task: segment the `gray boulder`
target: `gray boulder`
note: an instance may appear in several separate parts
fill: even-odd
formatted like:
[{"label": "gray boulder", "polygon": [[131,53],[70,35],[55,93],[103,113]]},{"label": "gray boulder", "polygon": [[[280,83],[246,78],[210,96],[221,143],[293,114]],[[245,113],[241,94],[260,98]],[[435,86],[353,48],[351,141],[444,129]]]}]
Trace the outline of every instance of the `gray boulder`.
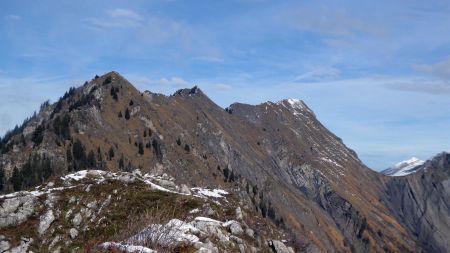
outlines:
[{"label": "gray boulder", "polygon": [[34,207],[36,203],[36,197],[32,195],[23,195],[25,196],[20,196],[7,199],[4,200],[0,208],[0,228],[12,225],[13,226],[19,225],[28,219],[28,218],[34,211]]},{"label": "gray boulder", "polygon": [[55,219],[55,217],[52,210],[50,208],[45,214],[40,217],[40,221],[38,229],[38,233],[42,236],[50,226],[51,224]]},{"label": "gray boulder", "polygon": [[292,248],[288,248],[283,242],[276,240],[270,240],[268,243],[270,248],[276,253],[293,253],[293,252]]},{"label": "gray boulder", "polygon": [[234,235],[238,236],[243,234],[244,232],[241,226],[238,222],[233,222],[230,226],[230,232]]}]

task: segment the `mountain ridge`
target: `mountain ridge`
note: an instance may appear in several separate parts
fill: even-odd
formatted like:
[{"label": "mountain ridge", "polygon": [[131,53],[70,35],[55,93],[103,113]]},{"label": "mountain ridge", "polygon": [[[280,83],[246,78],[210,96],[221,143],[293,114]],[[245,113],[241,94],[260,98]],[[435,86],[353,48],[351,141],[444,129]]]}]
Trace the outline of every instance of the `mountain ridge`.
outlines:
[{"label": "mountain ridge", "polygon": [[418,170],[417,168],[425,163],[426,162],[415,157],[412,157],[412,158],[399,162],[389,168],[386,169],[380,172],[381,173],[390,176],[404,176],[415,172]]},{"label": "mountain ridge", "polygon": [[[84,169],[99,169],[129,172],[139,169],[145,172],[162,172],[172,176],[177,184],[208,186],[219,186],[236,191],[242,203],[277,225],[279,229],[303,236],[307,242],[306,252],[419,252],[424,246],[410,227],[411,220],[402,219],[402,208],[398,209],[392,203],[394,185],[402,184],[367,168],[360,160],[356,153],[320,123],[310,108],[300,100],[283,100],[276,103],[270,102],[254,105],[235,103],[224,109],[219,107],[197,87],[182,89],[169,96],[138,90],[117,72],[110,72],[85,83],[82,87],[70,91],[54,104],[48,106],[17,131],[2,147],[1,163],[11,184],[7,185],[12,191],[14,174],[35,179],[17,183],[18,186],[29,187],[48,180],[48,160],[51,164],[51,175],[58,176]],[[438,217],[433,217],[433,222],[439,221]]]}]

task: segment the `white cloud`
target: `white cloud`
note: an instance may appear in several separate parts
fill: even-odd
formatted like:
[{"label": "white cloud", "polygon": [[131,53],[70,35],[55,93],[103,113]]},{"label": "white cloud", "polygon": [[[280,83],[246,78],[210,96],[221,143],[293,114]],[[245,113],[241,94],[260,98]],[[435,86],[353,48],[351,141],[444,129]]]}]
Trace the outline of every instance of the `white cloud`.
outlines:
[{"label": "white cloud", "polygon": [[221,54],[203,34],[189,24],[184,21],[176,20],[169,17],[160,16],[148,13],[144,14],[125,9],[113,9],[105,12],[104,14],[97,17],[84,18],[84,25],[89,29],[94,30],[97,37],[99,32],[105,34],[100,36],[107,36],[108,40],[102,40],[101,44],[112,45],[120,45],[121,54],[131,54],[141,56],[146,55],[159,55],[163,54],[165,59],[178,62],[197,60],[213,62],[221,62]]},{"label": "white cloud", "polygon": [[215,85],[216,89],[220,90],[221,91],[228,91],[232,89],[233,88],[229,85],[220,83]]},{"label": "white cloud", "polygon": [[370,34],[381,34],[383,29],[376,24],[367,21],[368,18],[362,19],[350,11],[336,6],[327,5],[320,8],[315,5],[309,5],[305,3],[294,6],[290,6],[290,8],[279,13],[277,18],[280,22],[293,28],[301,31],[325,34],[343,36],[350,35],[362,32]]},{"label": "white cloud", "polygon": [[169,78],[162,78],[158,80],[155,81],[156,84],[168,86],[185,87],[189,85],[189,83],[185,80],[181,78],[177,77],[173,77]]},{"label": "white cloud", "polygon": [[111,16],[109,17],[116,18],[127,19],[131,20],[142,21],[145,19],[142,16],[135,12],[127,9],[116,8],[118,9],[113,9],[106,12]]},{"label": "white cloud", "polygon": [[434,63],[436,64],[431,64],[413,65],[413,68],[422,72],[423,72],[445,79],[450,79],[450,57],[440,62]]},{"label": "white cloud", "polygon": [[192,86],[192,84],[182,78],[178,77],[174,77],[166,78],[165,77],[158,79],[152,79],[142,76],[128,75],[132,81],[132,82],[137,84],[138,85],[152,85],[156,86],[173,87],[177,88],[184,87],[188,87]]},{"label": "white cloud", "polygon": [[387,87],[392,89],[406,91],[419,92],[439,95],[440,94],[450,95],[450,82],[442,80],[432,80],[420,78],[413,78],[409,79],[394,81],[390,82],[386,84]]},{"label": "white cloud", "polygon": [[192,58],[192,60],[197,61],[202,61],[216,63],[220,63],[224,62],[224,59],[220,58],[222,57],[211,55],[212,56],[205,55],[207,56],[200,56]]},{"label": "white cloud", "polygon": [[130,10],[124,9],[114,9],[106,11],[107,17],[96,17],[86,18],[85,21],[93,28],[97,29],[118,28],[123,28],[138,27],[143,25],[144,18],[136,12]]},{"label": "white cloud", "polygon": [[294,81],[297,82],[303,82],[318,81],[334,79],[339,77],[341,73],[339,69],[332,67],[317,67],[319,68],[315,68],[296,77]]},{"label": "white cloud", "polygon": [[21,16],[13,14],[12,14],[5,16],[5,19],[12,21],[21,20],[22,18]]}]

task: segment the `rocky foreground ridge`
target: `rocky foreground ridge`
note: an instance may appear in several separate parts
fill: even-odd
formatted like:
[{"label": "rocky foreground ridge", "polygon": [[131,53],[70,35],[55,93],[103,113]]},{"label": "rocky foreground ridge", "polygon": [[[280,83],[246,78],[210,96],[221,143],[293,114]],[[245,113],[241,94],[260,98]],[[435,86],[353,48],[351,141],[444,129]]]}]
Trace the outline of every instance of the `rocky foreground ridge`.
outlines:
[{"label": "rocky foreground ridge", "polygon": [[[100,170],[106,173],[135,173],[139,170],[142,175],[168,175],[177,192],[198,189],[221,189],[232,194],[226,196],[227,202],[210,202],[222,205],[215,211],[227,210],[226,203],[234,203],[234,207],[218,216],[198,215],[184,216],[195,208],[150,224],[168,231],[173,224],[188,229],[196,228],[196,218],[203,217],[215,220],[219,230],[230,233],[229,228],[223,226],[228,220],[235,219],[235,210],[238,205],[253,218],[254,222],[246,221],[249,228],[267,237],[242,244],[246,253],[254,247],[264,249],[268,241],[275,240],[268,249],[274,251],[279,240],[287,240],[286,244],[296,252],[448,252],[450,248],[443,235],[450,233],[448,222],[450,215],[448,189],[450,162],[445,153],[438,156],[439,163],[425,163],[428,169],[407,176],[389,177],[370,170],[359,159],[356,153],[320,123],[311,109],[301,100],[289,99],[255,105],[235,103],[224,109],[216,105],[197,87],[179,90],[170,96],[140,91],[115,71],[86,82],[80,87],[71,89],[54,104],[45,103],[38,113],[10,132],[0,141],[2,188],[3,193],[32,189],[42,183],[46,188],[50,181],[61,187],[57,182],[66,175],[88,170]],[[70,239],[80,251],[106,242],[120,250],[120,243],[130,244],[142,227],[126,235],[118,234],[115,226],[145,216],[145,212],[137,212],[135,216],[124,215],[136,209],[123,198],[112,202],[122,209],[122,217],[107,221],[112,230],[100,231],[96,234],[86,233],[69,223],[64,231],[49,233],[53,241],[59,233],[70,238],[70,230],[75,228],[84,241],[94,240],[91,245],[76,244],[76,239]],[[120,184],[111,184],[108,188],[92,183],[92,189],[101,188],[96,192],[86,193],[86,206],[93,200],[89,197],[103,196],[96,208],[118,187],[132,200],[147,193],[139,188],[129,191]],[[144,203],[154,207],[154,203],[171,203],[157,212],[170,213],[169,209],[184,210],[178,206],[193,197],[162,191],[164,195],[159,195]],[[16,228],[16,224],[7,224],[0,233],[12,248],[29,239],[38,240],[39,228],[33,237]],[[214,236],[208,240],[221,252],[242,250],[239,243],[234,242],[234,248],[214,243]],[[61,191],[67,193],[59,202],[70,207],[69,200],[79,193],[72,188]],[[61,208],[61,216],[54,209],[55,225],[64,220]],[[37,228],[43,213],[38,211],[32,227]],[[188,236],[196,236],[204,245],[209,242],[202,239],[201,231]],[[44,203],[37,206],[46,212],[48,206]],[[157,185],[169,189],[167,182]],[[151,187],[143,181],[139,187]],[[8,201],[1,199],[2,209]],[[255,228],[256,221],[264,225]],[[245,230],[245,224],[239,224]],[[197,250],[195,244],[189,244]]]},{"label": "rocky foreground ridge", "polygon": [[294,252],[293,248],[286,246],[281,240],[287,239],[277,229],[258,217],[254,217],[253,211],[241,207],[233,194],[221,189],[189,188],[185,185],[177,186],[167,174],[159,175],[142,174],[138,169],[132,173],[124,172],[115,173],[96,170],[81,171],[53,180],[30,191],[22,191],[0,196],[0,228],[2,232],[0,240],[0,252],[79,252],[90,248],[94,252],[175,252],[268,252],[272,249],[276,252]]}]

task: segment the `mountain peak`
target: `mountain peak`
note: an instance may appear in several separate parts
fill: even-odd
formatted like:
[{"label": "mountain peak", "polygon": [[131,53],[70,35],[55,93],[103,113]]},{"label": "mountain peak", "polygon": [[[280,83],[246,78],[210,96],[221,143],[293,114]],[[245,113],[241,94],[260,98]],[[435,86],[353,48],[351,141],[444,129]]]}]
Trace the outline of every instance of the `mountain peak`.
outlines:
[{"label": "mountain peak", "polygon": [[383,174],[391,176],[404,176],[415,172],[419,170],[419,166],[423,165],[426,162],[415,157],[410,157],[412,158],[397,163],[391,167],[381,172],[383,173]]},{"label": "mountain peak", "polygon": [[276,103],[279,104],[288,105],[292,107],[293,108],[299,109],[303,109],[306,108],[306,105],[302,100],[293,98],[287,98],[289,99],[284,99]]},{"label": "mountain peak", "polygon": [[195,86],[191,88],[186,88],[177,90],[173,95],[174,96],[188,96],[198,94],[204,95],[204,94],[198,86]]},{"label": "mountain peak", "polygon": [[309,108],[303,100],[292,98],[287,98],[289,99],[284,99],[280,101],[279,101],[275,104],[280,105],[285,107],[289,110],[295,115],[297,116],[299,113],[303,112],[307,112],[315,116],[314,112]]}]

